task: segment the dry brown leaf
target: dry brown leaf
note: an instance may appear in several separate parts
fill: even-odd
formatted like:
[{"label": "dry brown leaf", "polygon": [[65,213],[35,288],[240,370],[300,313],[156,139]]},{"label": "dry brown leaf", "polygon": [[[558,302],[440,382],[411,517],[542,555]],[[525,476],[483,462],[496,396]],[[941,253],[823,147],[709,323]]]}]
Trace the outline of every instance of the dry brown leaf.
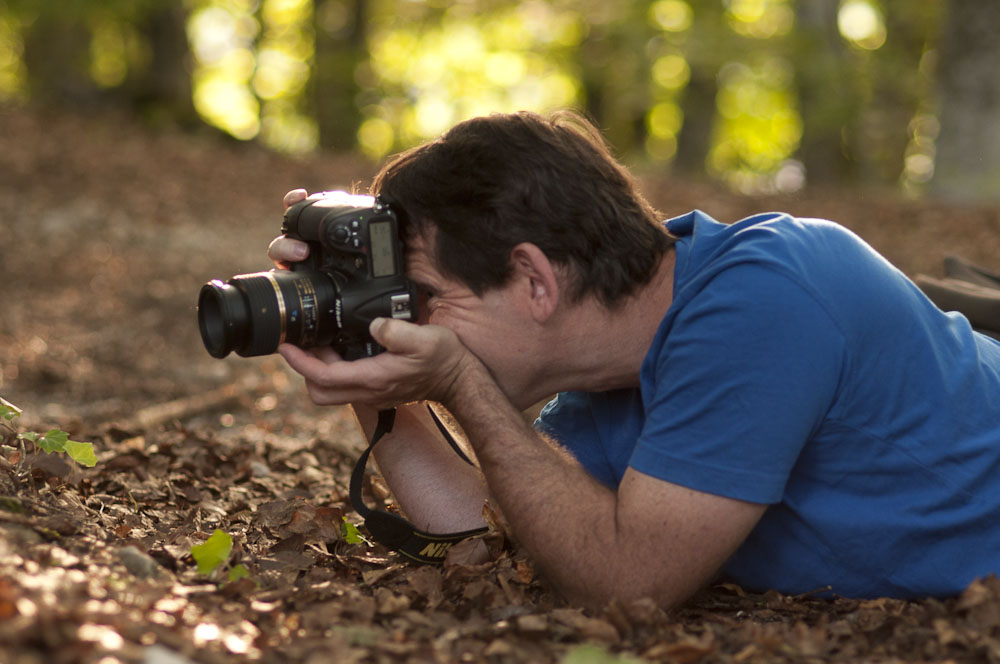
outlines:
[{"label": "dry brown leaf", "polygon": [[545,633],[549,627],[548,622],[544,616],[534,614],[529,615],[523,615],[516,617],[514,621],[518,631],[523,634],[528,635],[539,635]]},{"label": "dry brown leaf", "polygon": [[0,620],[5,620],[14,616],[17,614],[16,604],[17,596],[14,585],[4,578],[0,578]]},{"label": "dry brown leaf", "polygon": [[376,613],[380,615],[392,615],[397,614],[409,608],[410,604],[410,600],[405,595],[397,594],[385,587],[377,588],[375,593]]},{"label": "dry brown leaf", "polygon": [[694,664],[715,653],[715,647],[694,641],[686,641],[666,644],[659,644],[649,649],[643,653],[644,657],[654,660],[664,660],[676,664]]},{"label": "dry brown leaf", "polygon": [[450,547],[447,553],[444,564],[449,567],[456,566],[470,567],[482,564],[488,562],[490,558],[488,549],[485,543],[481,537],[471,537],[460,541]]},{"label": "dry brown leaf", "polygon": [[432,566],[421,566],[411,572],[406,576],[406,580],[412,592],[425,601],[427,609],[435,609],[443,600],[443,578],[439,569]]},{"label": "dry brown leaf", "polygon": [[580,609],[569,609],[564,608],[552,610],[551,614],[556,620],[577,632],[583,640],[590,640],[605,643],[616,643],[621,639],[618,630],[608,621],[587,616]]}]

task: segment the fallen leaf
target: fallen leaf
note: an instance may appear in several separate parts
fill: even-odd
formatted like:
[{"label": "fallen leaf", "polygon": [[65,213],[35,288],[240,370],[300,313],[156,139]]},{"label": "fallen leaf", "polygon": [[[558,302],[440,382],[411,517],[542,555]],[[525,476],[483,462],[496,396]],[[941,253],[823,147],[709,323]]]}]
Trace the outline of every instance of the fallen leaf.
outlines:
[{"label": "fallen leaf", "polygon": [[387,588],[383,587],[377,589],[375,593],[376,609],[376,613],[382,615],[391,615],[399,613],[410,607],[410,600],[404,595],[397,594]]},{"label": "fallen leaf", "polygon": [[[159,574],[162,568],[158,565],[154,559],[134,546],[127,546],[118,549],[117,555],[128,571],[137,577],[143,579],[153,577]],[[201,571],[200,563],[199,565],[199,571]]]},{"label": "fallen leaf", "polygon": [[199,574],[208,575],[212,573],[227,560],[232,550],[232,537],[217,528],[210,537],[203,543],[192,547],[190,552],[195,560]]},{"label": "fallen leaf", "polygon": [[16,601],[17,595],[15,588],[7,579],[0,578],[0,620],[5,620],[17,615]]},{"label": "fallen leaf", "polygon": [[415,569],[406,576],[407,583],[412,592],[418,597],[424,600],[426,609],[435,609],[443,600],[443,578],[440,570],[436,566],[424,565]]},{"label": "fallen leaf", "polygon": [[587,616],[579,609],[555,609],[550,613],[556,620],[577,632],[583,640],[589,640],[607,643],[616,643],[621,639],[618,630],[608,621]]},{"label": "fallen leaf", "polygon": [[472,566],[481,564],[486,562],[490,559],[488,549],[484,541],[479,537],[471,537],[460,541],[450,547],[446,555],[445,562],[445,566]]}]

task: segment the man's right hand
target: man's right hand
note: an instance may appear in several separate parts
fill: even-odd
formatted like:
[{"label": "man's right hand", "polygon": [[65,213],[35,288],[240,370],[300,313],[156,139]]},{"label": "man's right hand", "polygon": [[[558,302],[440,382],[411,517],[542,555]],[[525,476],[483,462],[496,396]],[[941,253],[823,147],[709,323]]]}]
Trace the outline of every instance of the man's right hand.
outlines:
[{"label": "man's right hand", "polygon": [[[283,235],[275,238],[270,244],[267,251],[268,256],[280,269],[288,269],[291,263],[302,261],[309,255],[309,246],[304,242],[288,238]],[[283,201],[285,209],[306,198],[309,193],[304,189],[294,189],[285,194]]]}]

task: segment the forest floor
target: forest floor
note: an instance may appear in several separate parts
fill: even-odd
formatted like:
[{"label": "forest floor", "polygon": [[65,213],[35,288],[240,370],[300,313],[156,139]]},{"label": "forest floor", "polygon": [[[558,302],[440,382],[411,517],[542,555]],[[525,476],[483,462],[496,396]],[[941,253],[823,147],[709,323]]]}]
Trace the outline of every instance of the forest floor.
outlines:
[{"label": "forest floor", "polygon": [[[274,357],[211,359],[198,336],[194,306],[199,288],[208,279],[268,268],[265,247],[279,229],[282,194],[299,185],[313,190],[366,186],[374,167],[356,158],[333,156],[292,159],[213,137],[148,130],[121,116],[0,106],[0,395],[25,411],[6,427],[41,432],[61,427],[75,440],[94,442],[98,462],[91,469],[13,442],[10,430],[0,453],[0,663],[39,662],[369,662],[546,661],[553,662],[1000,661],[1000,580],[975,581],[960,598],[918,601],[828,598],[750,592],[731,584],[714,585],[671,613],[644,602],[586,612],[564,602],[534,572],[530,561],[509,546],[494,546],[492,563],[471,567],[455,556],[441,568],[411,566],[377,546],[345,541],[341,519],[357,520],[347,501],[347,478],[363,443],[344,409],[319,409],[310,403],[299,380]],[[769,208],[834,219],[855,230],[908,274],[938,274],[946,252],[989,265],[1000,253],[1000,210],[904,200],[878,191],[809,192],[783,198],[744,198],[705,184],[649,178],[644,191],[669,216],[698,207],[727,222]],[[208,576],[198,573],[191,551],[218,528],[233,538],[229,562]],[[388,498],[377,478],[369,478],[369,501]],[[249,576],[230,581],[226,569],[240,566]]]}]

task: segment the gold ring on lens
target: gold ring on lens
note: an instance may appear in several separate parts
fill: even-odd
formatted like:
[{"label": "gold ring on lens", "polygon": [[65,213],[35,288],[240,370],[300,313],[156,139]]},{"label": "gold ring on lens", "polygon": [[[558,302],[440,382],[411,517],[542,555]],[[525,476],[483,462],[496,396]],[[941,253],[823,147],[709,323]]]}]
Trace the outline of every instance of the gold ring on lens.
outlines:
[{"label": "gold ring on lens", "polygon": [[279,344],[284,342],[286,337],[286,311],[285,302],[279,284],[274,276],[273,272],[266,272],[264,275],[271,284],[275,292],[277,303],[280,322],[280,327]]}]

